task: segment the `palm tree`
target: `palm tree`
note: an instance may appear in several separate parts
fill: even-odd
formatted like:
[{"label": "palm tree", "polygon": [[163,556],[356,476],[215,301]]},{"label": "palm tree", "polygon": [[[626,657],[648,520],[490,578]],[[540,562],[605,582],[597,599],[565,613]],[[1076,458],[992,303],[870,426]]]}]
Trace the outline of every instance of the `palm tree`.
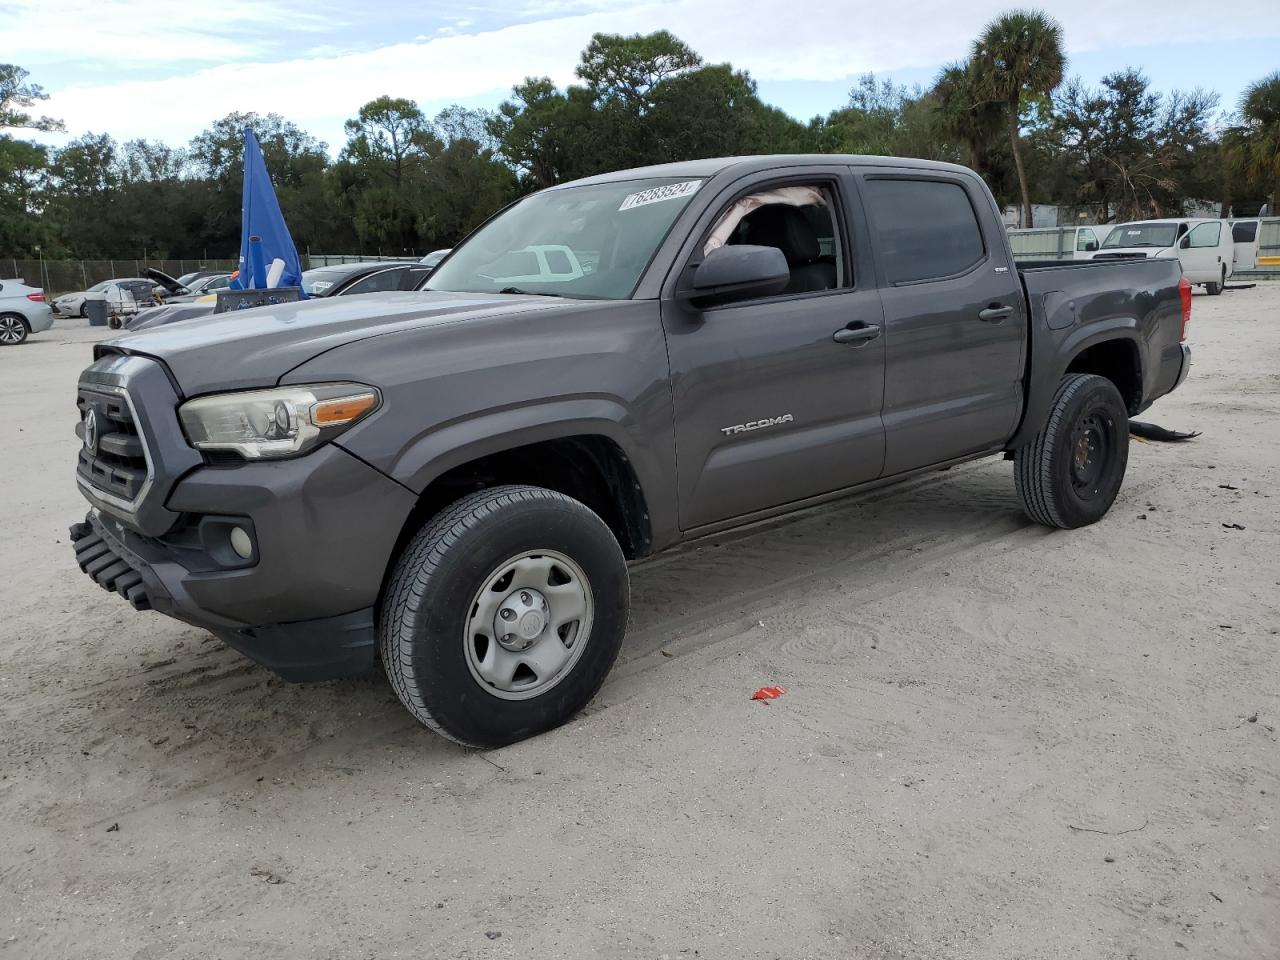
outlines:
[{"label": "palm tree", "polygon": [[1239,106],[1242,123],[1229,131],[1225,139],[1228,149],[1245,175],[1266,190],[1271,189],[1271,215],[1276,216],[1280,210],[1280,70],[1251,84],[1242,94]]},{"label": "palm tree", "polygon": [[935,120],[941,133],[955,146],[964,148],[967,153],[966,163],[980,174],[987,174],[989,146],[1000,133],[1000,128],[1003,124],[1003,105],[988,100],[975,89],[974,74],[967,62],[947,64],[936,77],[931,93]]},{"label": "palm tree", "polygon": [[1066,64],[1061,27],[1052,17],[1038,10],[1013,10],[991,22],[974,42],[970,62],[976,85],[989,100],[1006,104],[1011,148],[1021,189],[1024,226],[1031,226],[1031,200],[1020,148],[1021,103],[1024,96],[1047,97],[1062,82]]}]

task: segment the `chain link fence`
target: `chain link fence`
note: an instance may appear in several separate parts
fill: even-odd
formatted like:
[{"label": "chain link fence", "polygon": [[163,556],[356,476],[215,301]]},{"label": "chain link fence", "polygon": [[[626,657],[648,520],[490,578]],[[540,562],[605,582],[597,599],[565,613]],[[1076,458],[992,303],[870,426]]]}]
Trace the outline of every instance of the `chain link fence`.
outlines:
[{"label": "chain link fence", "polygon": [[47,260],[2,258],[0,262],[0,278],[19,279],[31,286],[42,288],[49,300],[66,293],[84,290],[99,282],[116,279],[143,278],[145,268],[152,267],[176,278],[190,272],[206,270],[231,272],[239,266],[237,259],[144,259],[122,260]]},{"label": "chain link fence", "polygon": [[[0,258],[0,279],[16,279],[43,290],[49,300],[66,293],[81,291],[103,281],[116,279],[143,278],[145,269],[150,266],[176,278],[194,271],[215,271],[232,272],[238,268],[238,259],[141,259],[119,260],[52,260]],[[350,254],[304,254],[301,258],[304,269],[352,262],[385,261],[403,262],[418,259],[411,256],[400,257]]]}]

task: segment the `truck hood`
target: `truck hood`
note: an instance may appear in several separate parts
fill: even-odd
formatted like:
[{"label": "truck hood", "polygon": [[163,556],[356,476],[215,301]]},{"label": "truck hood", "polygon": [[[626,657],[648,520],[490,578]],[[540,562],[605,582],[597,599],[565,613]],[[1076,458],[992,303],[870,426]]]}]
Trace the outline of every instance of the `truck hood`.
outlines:
[{"label": "truck hood", "polygon": [[295,367],[331,349],[372,337],[477,318],[569,307],[575,302],[542,297],[422,291],[377,293],[351,297],[325,298],[222,314],[159,327],[103,342],[95,349],[95,357],[114,352],[148,356],[165,363],[186,397],[213,392],[270,386]]}]

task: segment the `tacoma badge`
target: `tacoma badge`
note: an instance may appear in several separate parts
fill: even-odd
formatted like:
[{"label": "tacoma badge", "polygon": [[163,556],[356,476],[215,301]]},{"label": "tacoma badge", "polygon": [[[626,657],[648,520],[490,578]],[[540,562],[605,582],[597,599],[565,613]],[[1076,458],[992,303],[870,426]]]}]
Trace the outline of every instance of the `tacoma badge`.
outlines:
[{"label": "tacoma badge", "polygon": [[720,428],[722,433],[727,436],[774,426],[795,421],[793,415],[788,413],[775,417],[767,418],[727,427]]}]

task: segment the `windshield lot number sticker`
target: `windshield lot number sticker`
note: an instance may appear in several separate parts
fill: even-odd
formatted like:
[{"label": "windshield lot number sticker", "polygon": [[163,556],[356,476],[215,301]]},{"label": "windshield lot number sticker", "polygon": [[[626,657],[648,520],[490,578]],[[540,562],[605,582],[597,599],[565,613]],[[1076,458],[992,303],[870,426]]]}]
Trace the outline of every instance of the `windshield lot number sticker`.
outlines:
[{"label": "windshield lot number sticker", "polygon": [[638,207],[663,201],[685,197],[696,191],[701,184],[701,179],[656,187],[626,196],[618,209],[624,211]]}]

